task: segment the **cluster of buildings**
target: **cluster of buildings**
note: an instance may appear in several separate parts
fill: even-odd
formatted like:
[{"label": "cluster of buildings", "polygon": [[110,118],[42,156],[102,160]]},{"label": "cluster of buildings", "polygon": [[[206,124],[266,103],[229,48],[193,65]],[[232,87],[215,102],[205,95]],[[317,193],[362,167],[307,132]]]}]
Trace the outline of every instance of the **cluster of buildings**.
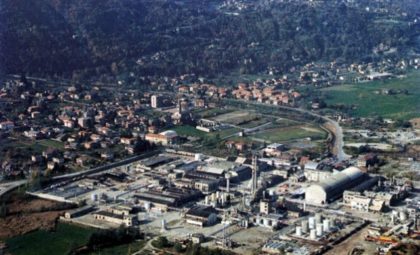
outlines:
[{"label": "cluster of buildings", "polygon": [[[201,242],[214,241],[215,245],[239,251],[244,246],[249,248],[246,231],[256,231],[262,235],[275,234],[273,238],[260,241],[258,245],[263,252],[277,254],[285,248],[299,252],[323,251],[363,229],[374,219],[380,224],[380,218],[391,217],[393,226],[407,226],[406,234],[388,234],[396,240],[409,239],[418,232],[419,201],[410,182],[399,180],[390,180],[342,162],[330,161],[315,162],[307,159],[286,164],[272,164],[272,160],[285,148],[280,144],[270,144],[263,149],[260,154],[247,159],[220,158],[170,149],[164,152],[99,172],[60,182],[30,194],[44,198],[81,205],[81,207],[68,211],[61,220],[101,228],[113,228],[122,225],[143,229],[178,240],[186,236],[200,236],[194,241]],[[366,242],[370,243],[377,238],[381,239],[382,234],[366,236]],[[377,241],[385,246],[390,243]],[[399,203],[406,200],[402,207]],[[315,171],[321,172],[315,177]],[[294,239],[294,244],[287,243]],[[331,171],[325,169],[330,165]]]}]

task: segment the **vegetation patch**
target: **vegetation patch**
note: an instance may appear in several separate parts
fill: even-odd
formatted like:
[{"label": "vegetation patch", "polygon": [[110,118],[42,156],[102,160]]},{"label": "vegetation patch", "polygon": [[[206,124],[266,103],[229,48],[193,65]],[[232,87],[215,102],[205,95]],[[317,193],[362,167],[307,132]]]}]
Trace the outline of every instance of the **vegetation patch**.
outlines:
[{"label": "vegetation patch", "polygon": [[420,70],[409,72],[406,78],[396,78],[384,81],[375,81],[351,85],[343,85],[331,87],[322,90],[329,107],[338,109],[357,117],[374,117],[379,116],[387,118],[408,120],[407,119],[420,116],[420,100],[420,88],[419,84],[420,80]]},{"label": "vegetation patch", "polygon": [[11,254],[18,255],[40,255],[63,254],[67,254],[74,249],[87,243],[88,243],[90,236],[96,231],[93,229],[80,227],[73,225],[60,223],[54,231],[40,230],[20,236],[12,238],[6,240],[6,244],[9,246],[8,250]]}]

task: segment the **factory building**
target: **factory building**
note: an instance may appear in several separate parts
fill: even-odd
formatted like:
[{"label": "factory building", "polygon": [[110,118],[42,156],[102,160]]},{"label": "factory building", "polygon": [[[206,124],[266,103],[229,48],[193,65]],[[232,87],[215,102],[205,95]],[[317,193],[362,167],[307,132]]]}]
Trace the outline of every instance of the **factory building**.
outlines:
[{"label": "factory building", "polygon": [[130,215],[126,215],[114,213],[113,212],[104,210],[105,211],[99,211],[94,213],[93,215],[95,220],[104,221],[118,225],[122,225],[123,224],[126,226],[132,226],[135,220],[135,216]]},{"label": "factory building", "polygon": [[115,207],[107,208],[108,209],[98,211],[94,213],[93,214],[95,220],[104,221],[115,224],[119,225],[123,224],[126,226],[132,226],[137,221],[137,217],[131,214],[132,210],[132,208],[127,206],[113,206]]},{"label": "factory building", "polygon": [[162,190],[156,189],[152,189],[139,193],[134,196],[141,203],[151,205],[157,209],[162,211],[166,211],[172,207],[177,207],[181,206],[186,203],[197,200],[197,199],[202,197],[202,193],[200,191],[193,189],[170,188],[166,188]]},{"label": "factory building", "polygon": [[284,214],[276,214],[272,213],[274,214],[260,214],[256,215],[253,221],[254,224],[258,226],[267,228],[271,230],[276,230],[276,229],[280,228],[281,224],[281,222],[279,222],[287,216]]},{"label": "factory building", "polygon": [[209,206],[194,206],[187,211],[185,215],[185,219],[186,223],[202,227],[214,225],[217,221],[217,212],[213,207]]},{"label": "factory building", "polygon": [[353,167],[349,167],[341,172],[333,174],[330,178],[317,184],[314,184],[308,187],[305,192],[305,199],[307,203],[312,204],[316,204],[320,205],[328,203],[342,196],[344,191],[352,188],[361,183],[365,180],[366,175],[359,168]]}]

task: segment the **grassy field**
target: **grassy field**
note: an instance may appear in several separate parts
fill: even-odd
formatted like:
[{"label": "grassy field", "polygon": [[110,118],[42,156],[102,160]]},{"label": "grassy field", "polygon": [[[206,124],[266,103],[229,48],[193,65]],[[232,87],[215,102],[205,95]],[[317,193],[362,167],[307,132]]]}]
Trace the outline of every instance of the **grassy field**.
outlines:
[{"label": "grassy field", "polygon": [[[341,104],[355,107],[349,112],[357,117],[370,117],[381,116],[385,118],[400,119],[406,120],[415,117],[420,117],[420,70],[411,71],[405,78],[396,78],[384,81],[375,81],[351,85],[343,85],[327,88],[322,90],[327,99],[327,104],[337,105]],[[381,93],[375,94],[383,89],[408,90],[408,94],[386,95]]]},{"label": "grassy field", "polygon": [[60,150],[64,150],[64,143],[58,141],[46,139],[42,140],[38,140],[22,139],[23,140],[19,140],[12,142],[14,143],[14,147],[19,148],[26,150],[30,150],[39,153],[49,148],[52,148]]},{"label": "grassy field", "polygon": [[183,136],[192,136],[202,138],[206,137],[210,135],[211,134],[200,130],[199,130],[192,126],[187,125],[183,125],[181,126],[176,126],[170,129],[176,131],[178,135]]},{"label": "grassy field", "polygon": [[280,128],[269,129],[260,133],[252,136],[259,139],[266,140],[272,142],[282,142],[294,140],[299,139],[310,138],[314,140],[324,139],[326,137],[326,133],[322,130],[314,127],[299,126]]},{"label": "grassy field", "polygon": [[64,254],[68,254],[73,249],[87,243],[91,235],[96,230],[80,227],[73,225],[61,223],[57,225],[56,231],[52,232],[40,230],[21,236],[16,237],[6,240],[6,244],[8,245],[8,252],[14,255],[41,255]]}]

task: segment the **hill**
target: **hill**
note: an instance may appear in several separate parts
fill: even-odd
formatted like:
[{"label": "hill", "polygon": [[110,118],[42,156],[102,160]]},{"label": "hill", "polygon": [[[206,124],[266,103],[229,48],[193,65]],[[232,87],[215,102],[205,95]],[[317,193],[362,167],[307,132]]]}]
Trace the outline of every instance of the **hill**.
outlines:
[{"label": "hill", "polygon": [[[350,5],[341,0],[325,1],[270,1],[266,0],[250,1],[190,0],[179,1],[171,0],[101,0],[96,1],[74,0],[42,0],[36,1],[14,0],[1,0],[0,53],[2,71],[6,73],[23,73],[41,76],[57,75],[76,78],[86,78],[133,73],[137,75],[174,75],[189,73],[210,77],[223,73],[253,74],[267,71],[269,67],[283,72],[294,66],[305,64],[312,61],[327,61],[336,60],[350,62],[370,61],[385,58],[397,58],[418,50],[418,40],[420,33],[420,22],[413,22],[420,9],[415,0],[389,1],[378,2],[362,0],[353,1]],[[394,49],[391,54],[386,49]],[[385,49],[382,53],[378,48]]]}]

